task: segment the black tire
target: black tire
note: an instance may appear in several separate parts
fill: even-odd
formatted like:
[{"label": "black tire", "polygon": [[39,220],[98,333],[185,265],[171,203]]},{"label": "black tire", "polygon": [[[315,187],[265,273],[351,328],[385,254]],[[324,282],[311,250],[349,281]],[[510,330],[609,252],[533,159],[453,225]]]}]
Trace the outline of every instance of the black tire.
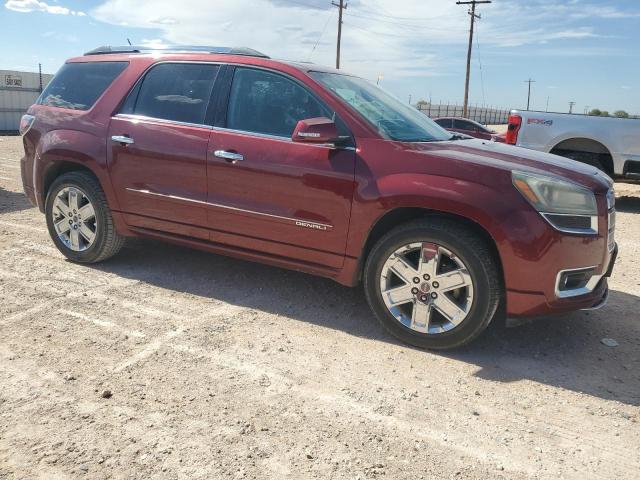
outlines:
[{"label": "black tire", "polygon": [[[112,215],[103,191],[97,179],[92,175],[85,172],[74,171],[66,173],[55,179],[48,191],[45,206],[45,214],[49,233],[58,250],[70,260],[75,262],[88,264],[101,262],[117,254],[125,242],[125,238],[117,233],[113,221]],[[53,220],[53,206],[55,198],[60,191],[68,187],[76,187],[84,193],[94,207],[96,224],[95,241],[84,251],[75,251],[70,248],[61,240],[56,232]]]},{"label": "black tire", "polygon": [[[498,261],[484,239],[467,227],[449,219],[427,218],[406,223],[390,231],[375,244],[366,261],[364,273],[364,286],[366,297],[371,308],[380,322],[391,334],[407,344],[422,348],[440,350],[457,348],[471,342],[485,330],[493,318],[503,295],[503,289]],[[466,318],[458,325],[448,331],[440,333],[419,333],[404,325],[391,314],[384,303],[380,287],[380,277],[384,264],[391,254],[403,246],[415,242],[431,242],[441,245],[456,255],[466,266],[473,282],[474,298]]]}]

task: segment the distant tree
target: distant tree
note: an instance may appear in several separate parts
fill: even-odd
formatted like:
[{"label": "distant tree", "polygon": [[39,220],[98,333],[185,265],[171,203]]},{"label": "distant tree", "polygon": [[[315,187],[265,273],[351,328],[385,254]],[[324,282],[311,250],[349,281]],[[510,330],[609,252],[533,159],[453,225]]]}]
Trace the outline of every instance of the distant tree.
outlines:
[{"label": "distant tree", "polygon": [[594,116],[601,116],[602,113],[600,109],[594,108],[589,113],[589,115]]},{"label": "distant tree", "polygon": [[428,105],[428,102],[424,100],[419,100],[416,105],[416,108],[419,109],[426,109]]},{"label": "distant tree", "polygon": [[620,118],[629,118],[629,114],[626,111],[620,110],[614,112],[614,116]]},{"label": "distant tree", "polygon": [[600,116],[603,117],[609,117],[610,115],[608,111],[601,111]]}]

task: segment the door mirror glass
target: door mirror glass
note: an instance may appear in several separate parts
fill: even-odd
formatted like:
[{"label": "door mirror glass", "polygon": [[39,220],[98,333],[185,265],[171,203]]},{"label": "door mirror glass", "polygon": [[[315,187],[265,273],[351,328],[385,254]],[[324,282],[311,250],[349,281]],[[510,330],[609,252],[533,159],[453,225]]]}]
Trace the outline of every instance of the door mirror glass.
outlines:
[{"label": "door mirror glass", "polygon": [[334,143],[339,140],[338,130],[334,121],[325,117],[318,117],[298,121],[291,138],[294,142],[311,143]]}]

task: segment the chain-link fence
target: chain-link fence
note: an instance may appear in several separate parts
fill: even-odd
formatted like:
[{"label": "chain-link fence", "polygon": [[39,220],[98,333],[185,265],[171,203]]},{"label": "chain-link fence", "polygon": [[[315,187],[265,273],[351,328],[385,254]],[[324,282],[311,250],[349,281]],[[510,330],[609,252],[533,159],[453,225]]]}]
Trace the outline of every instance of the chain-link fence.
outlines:
[{"label": "chain-link fence", "polygon": [[[469,106],[467,118],[481,123],[487,125],[494,125],[507,124],[509,115],[511,109],[505,109],[488,106]],[[418,110],[424,113],[431,118],[448,117],[463,117],[463,106],[455,104],[450,104],[419,102],[416,106]]]}]

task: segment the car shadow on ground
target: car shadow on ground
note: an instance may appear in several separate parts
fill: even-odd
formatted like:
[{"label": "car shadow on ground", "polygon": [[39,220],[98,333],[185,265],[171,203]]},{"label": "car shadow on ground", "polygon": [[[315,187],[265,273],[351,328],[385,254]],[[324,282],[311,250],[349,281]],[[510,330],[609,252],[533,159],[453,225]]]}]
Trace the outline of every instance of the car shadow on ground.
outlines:
[{"label": "car shadow on ground", "polygon": [[25,210],[33,207],[22,192],[16,192],[3,189],[5,188],[0,187],[0,214]]},{"label": "car shadow on ground", "polygon": [[[640,303],[640,297],[620,292],[612,291],[608,308],[595,312],[577,312],[557,318],[539,319],[516,328],[504,328],[504,322],[497,321],[475,342],[461,350],[443,353],[425,352],[425,355],[441,355],[479,366],[476,377],[497,382],[514,382],[526,380],[635,405],[640,403],[639,353],[640,349],[640,325],[637,319],[637,308]],[[360,288],[346,288],[330,280],[281,269],[147,240],[135,240],[116,257],[96,268],[163,288],[209,298],[346,332],[353,335],[390,343],[407,349],[384,331],[370,312]],[[616,339],[620,345],[611,349],[600,342],[605,337]]]}]

